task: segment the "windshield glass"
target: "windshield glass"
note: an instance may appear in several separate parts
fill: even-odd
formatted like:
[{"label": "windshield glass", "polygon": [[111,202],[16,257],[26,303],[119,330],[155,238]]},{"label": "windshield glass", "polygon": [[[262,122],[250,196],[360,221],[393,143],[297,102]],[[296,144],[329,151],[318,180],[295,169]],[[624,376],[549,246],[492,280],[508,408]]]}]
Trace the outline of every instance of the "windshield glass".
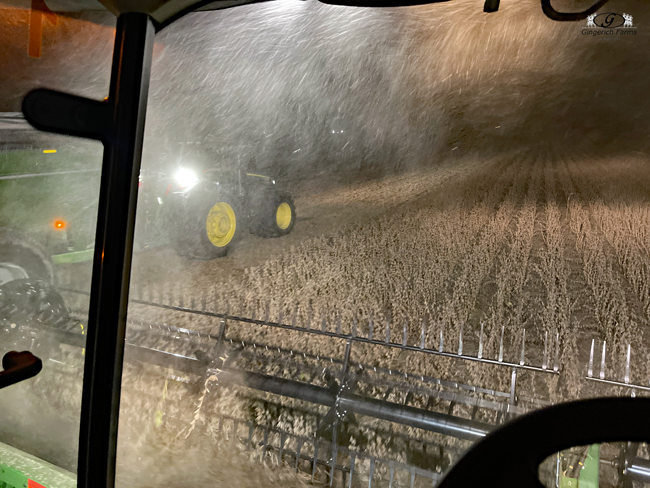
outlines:
[{"label": "windshield glass", "polygon": [[38,132],[25,121],[20,112],[22,98],[32,89],[43,86],[102,99],[107,95],[115,21],[109,16],[77,15],[71,17],[56,15],[46,9],[35,11],[0,4],[0,126],[0,357],[11,351],[30,351],[43,361],[42,371],[34,378],[0,390],[0,486],[75,486],[85,339],[103,146],[98,143]]},{"label": "windshield glass", "polygon": [[[135,257],[129,331],[142,347],[182,355],[186,363],[152,365],[145,350],[132,349],[126,361],[144,361],[125,374],[124,385],[138,385],[136,398],[147,405],[147,415],[132,413],[136,400],[123,404],[123,450],[154,446],[151,461],[170,460],[154,479],[163,484],[178,475],[205,477],[204,459],[210,458],[209,472],[255,484],[256,477],[292,483],[311,481],[342,486],[431,485],[473,444],[497,426],[530,410],[563,401],[606,394],[641,394],[646,384],[643,335],[648,318],[645,290],[648,162],[642,135],[646,131],[642,55],[648,37],[634,25],[605,36],[583,23],[558,24],[544,18],[537,3],[508,5],[492,17],[466,2],[399,9],[358,9],[284,1],[187,16],[157,36],[159,56],[154,62],[143,168],[168,170],[170,190],[161,197],[144,182],[140,189],[152,231],[162,230],[161,247]],[[544,481],[551,487],[562,469],[552,462]],[[613,462],[619,451],[602,449],[601,462]],[[635,390],[604,383],[600,379],[642,386]],[[626,15],[639,5],[617,5]],[[136,241],[150,234],[141,226]]]},{"label": "windshield glass", "polygon": [[[648,9],[637,2],[616,0],[609,15],[573,23],[555,23],[543,16],[538,2],[511,2],[489,16],[474,2],[464,0],[409,8],[361,9],[287,0],[188,15],[156,35],[138,200],[119,431],[117,481],[119,486],[231,485],[254,486],[433,486],[476,441],[517,416],[555,403],[606,395],[643,396],[650,388],[645,335],[650,317],[649,172],[645,52],[650,48],[641,20]],[[546,486],[612,486],[646,479],[650,462],[645,444],[579,446],[545,460],[539,473]],[[61,43],[77,35],[93,41],[75,48],[74,71],[48,78],[26,71],[37,83],[102,99],[108,79],[111,25],[70,28]],[[85,318],[91,263],[64,263],[56,268],[56,289],[80,325]],[[84,343],[54,347],[63,366],[46,383],[58,401],[78,402]],[[39,191],[92,206],[83,189],[56,185]],[[74,471],[74,456],[65,463],[7,435],[0,440]],[[24,220],[20,190],[12,190],[1,205]],[[34,380],[0,392],[17,405]],[[39,430],[37,421],[28,419],[17,431]],[[13,108],[30,86],[17,85]],[[95,145],[73,141],[78,155]],[[65,168],[87,168],[68,156]]]}]

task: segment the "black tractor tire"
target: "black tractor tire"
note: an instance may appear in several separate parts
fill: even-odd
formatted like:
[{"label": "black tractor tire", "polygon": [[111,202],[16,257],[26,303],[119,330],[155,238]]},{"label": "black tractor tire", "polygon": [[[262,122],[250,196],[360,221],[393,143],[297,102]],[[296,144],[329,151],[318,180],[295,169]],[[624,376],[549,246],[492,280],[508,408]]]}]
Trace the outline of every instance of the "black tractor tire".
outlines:
[{"label": "black tractor tire", "polygon": [[190,225],[185,214],[185,209],[177,205],[169,205],[163,215],[163,224],[167,232],[169,244],[179,256],[188,257],[190,241],[188,236],[191,234]]},{"label": "black tractor tire", "polygon": [[292,232],[296,222],[296,211],[293,199],[289,194],[282,192],[272,192],[261,202],[260,207],[257,212],[256,222],[251,229],[252,233],[260,237],[269,238],[285,236]]},{"label": "black tractor tire", "polygon": [[224,192],[214,192],[207,194],[197,195],[193,200],[189,201],[185,211],[186,217],[183,235],[176,240],[186,248],[181,253],[190,258],[204,260],[210,260],[226,256],[240,238],[242,229],[245,225],[243,212],[238,199]]},{"label": "black tractor tire", "polygon": [[45,251],[35,242],[21,233],[11,229],[0,229],[0,263],[9,263],[22,268],[30,279],[37,279],[42,280],[49,284],[53,283],[54,275],[53,266],[51,261]]}]

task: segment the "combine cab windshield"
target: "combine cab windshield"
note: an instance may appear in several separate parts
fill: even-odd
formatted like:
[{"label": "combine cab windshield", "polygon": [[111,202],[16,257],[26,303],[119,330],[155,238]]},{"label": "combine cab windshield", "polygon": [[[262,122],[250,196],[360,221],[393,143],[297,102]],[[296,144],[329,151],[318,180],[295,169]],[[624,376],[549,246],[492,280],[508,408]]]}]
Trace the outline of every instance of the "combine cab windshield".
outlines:
[{"label": "combine cab windshield", "polygon": [[[118,440],[117,487],[256,486],[433,487],[462,455],[490,432],[528,412],[567,401],[602,396],[646,396],[649,388],[650,162],[647,139],[649,127],[647,6],[635,1],[615,0],[609,6],[620,25],[597,16],[579,22],[555,23],[544,16],[537,2],[505,1],[497,14],[487,14],[471,0],[401,8],[365,9],[288,0],[188,14],[156,34],[139,185]],[[20,115],[21,100],[33,88],[44,86],[102,101],[108,93],[116,19],[109,12],[53,13],[44,5],[32,10],[0,3],[0,70],[3,74],[0,106],[0,352],[30,350],[43,361],[41,374],[0,391],[0,487],[75,487],[81,396],[102,157],[101,143],[37,132]],[[650,457],[645,443],[585,445],[553,455],[540,466],[539,477],[546,487],[640,486],[650,479]]]}]

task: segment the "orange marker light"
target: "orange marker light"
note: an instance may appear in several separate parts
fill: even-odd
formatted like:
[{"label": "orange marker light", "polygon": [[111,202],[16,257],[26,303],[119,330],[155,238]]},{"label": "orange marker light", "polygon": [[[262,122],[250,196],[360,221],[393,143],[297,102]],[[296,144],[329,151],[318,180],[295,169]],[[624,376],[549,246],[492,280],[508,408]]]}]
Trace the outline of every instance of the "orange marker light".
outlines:
[{"label": "orange marker light", "polygon": [[46,154],[52,154],[57,152],[57,150],[55,149],[46,149],[48,150],[43,150],[43,153]]},{"label": "orange marker light", "polygon": [[28,479],[28,488],[45,488],[44,486],[31,479]]},{"label": "orange marker light", "polygon": [[60,230],[65,228],[67,223],[61,220],[56,220],[53,224],[54,228]]}]

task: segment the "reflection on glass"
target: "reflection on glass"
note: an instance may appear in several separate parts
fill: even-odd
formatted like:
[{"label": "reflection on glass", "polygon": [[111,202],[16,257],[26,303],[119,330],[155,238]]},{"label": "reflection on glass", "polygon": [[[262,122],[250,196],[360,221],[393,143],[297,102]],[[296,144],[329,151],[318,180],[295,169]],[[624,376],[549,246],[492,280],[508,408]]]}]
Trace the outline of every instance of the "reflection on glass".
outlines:
[{"label": "reflection on glass", "polygon": [[[644,36],[587,40],[576,26],[546,23],[535,6],[522,2],[490,18],[451,2],[407,9],[347,9],[291,0],[187,16],[157,36],[138,203],[120,423],[118,484],[125,486],[168,486],[174,484],[302,485],[308,481],[339,486],[431,486],[476,442],[515,417],[550,404],[599,395],[643,395],[650,390],[644,337],[650,317],[647,116],[646,77],[639,62],[648,50]],[[101,146],[62,138],[19,140],[13,116],[7,114],[0,164],[1,227],[0,276],[3,344],[37,351],[47,360],[44,372],[31,382],[0,392],[2,460],[9,460],[17,448],[73,471]],[[106,95],[113,20],[79,16],[61,17],[36,58],[24,51],[21,11],[6,11],[2,53],[16,70],[3,93],[3,112],[16,112],[23,93],[38,83],[102,99]],[[554,457],[544,474],[551,486],[612,486],[625,477],[639,481],[648,470],[644,446],[604,446],[573,449]]]},{"label": "reflection on glass", "polygon": [[30,351],[42,360],[42,371],[34,377],[0,390],[0,486],[63,488],[76,486],[77,456],[85,339],[102,155],[102,144],[35,131],[20,114],[21,99],[33,88],[45,86],[102,99],[108,85],[114,18],[100,15],[44,16],[45,29],[28,46],[29,23],[40,17],[13,5],[0,5],[0,30],[2,85],[0,92],[0,358],[10,351]]},{"label": "reflection on glass", "polygon": [[[642,338],[648,319],[647,268],[648,165],[640,130],[628,121],[642,88],[632,56],[642,56],[643,41],[622,38],[601,51],[568,26],[537,20],[538,6],[516,5],[486,30],[486,16],[445,3],[397,10],[336,8],[312,3],[281,2],[188,16],[160,33],[156,40],[138,212],[134,261],[120,436],[120,476],[125,480],[138,475],[131,461],[136,453],[152,465],[165,465],[150,483],[163,485],[178,475],[205,480],[209,473],[194,460],[210,455],[212,469],[251,485],[259,479],[319,482],[339,486],[431,486],[474,443],[513,418],[554,403],[609,394],[643,394],[649,377]],[[597,53],[610,61],[631,60],[626,68],[597,82],[574,66]],[[550,471],[551,483],[588,483],[582,458],[558,469],[555,457]],[[595,109],[589,94],[601,90],[603,107]],[[615,459],[602,447],[598,462]]]},{"label": "reflection on glass", "polygon": [[591,446],[565,451],[558,455],[559,463],[559,486],[563,488],[569,488],[581,486],[587,488],[597,488],[599,485],[599,472],[600,446],[596,444]]},{"label": "reflection on glass", "polygon": [[540,466],[539,473],[543,485],[549,488],[582,488],[586,487],[593,488],[617,487],[621,486],[630,487],[642,486],[650,481],[650,463],[647,444],[627,443],[608,443],[574,447],[548,457]]},{"label": "reflection on glass", "polygon": [[31,465],[37,465],[10,448],[16,448],[75,473],[76,465],[83,365],[83,350],[94,239],[102,148],[100,144],[91,144],[60,137],[43,136],[34,131],[25,130],[21,140],[14,139],[0,148],[0,206],[3,210],[0,234],[0,326],[2,355],[12,350],[28,350],[43,360],[43,370],[35,378],[4,389],[0,392],[2,464],[11,467],[10,459],[20,459]]}]

